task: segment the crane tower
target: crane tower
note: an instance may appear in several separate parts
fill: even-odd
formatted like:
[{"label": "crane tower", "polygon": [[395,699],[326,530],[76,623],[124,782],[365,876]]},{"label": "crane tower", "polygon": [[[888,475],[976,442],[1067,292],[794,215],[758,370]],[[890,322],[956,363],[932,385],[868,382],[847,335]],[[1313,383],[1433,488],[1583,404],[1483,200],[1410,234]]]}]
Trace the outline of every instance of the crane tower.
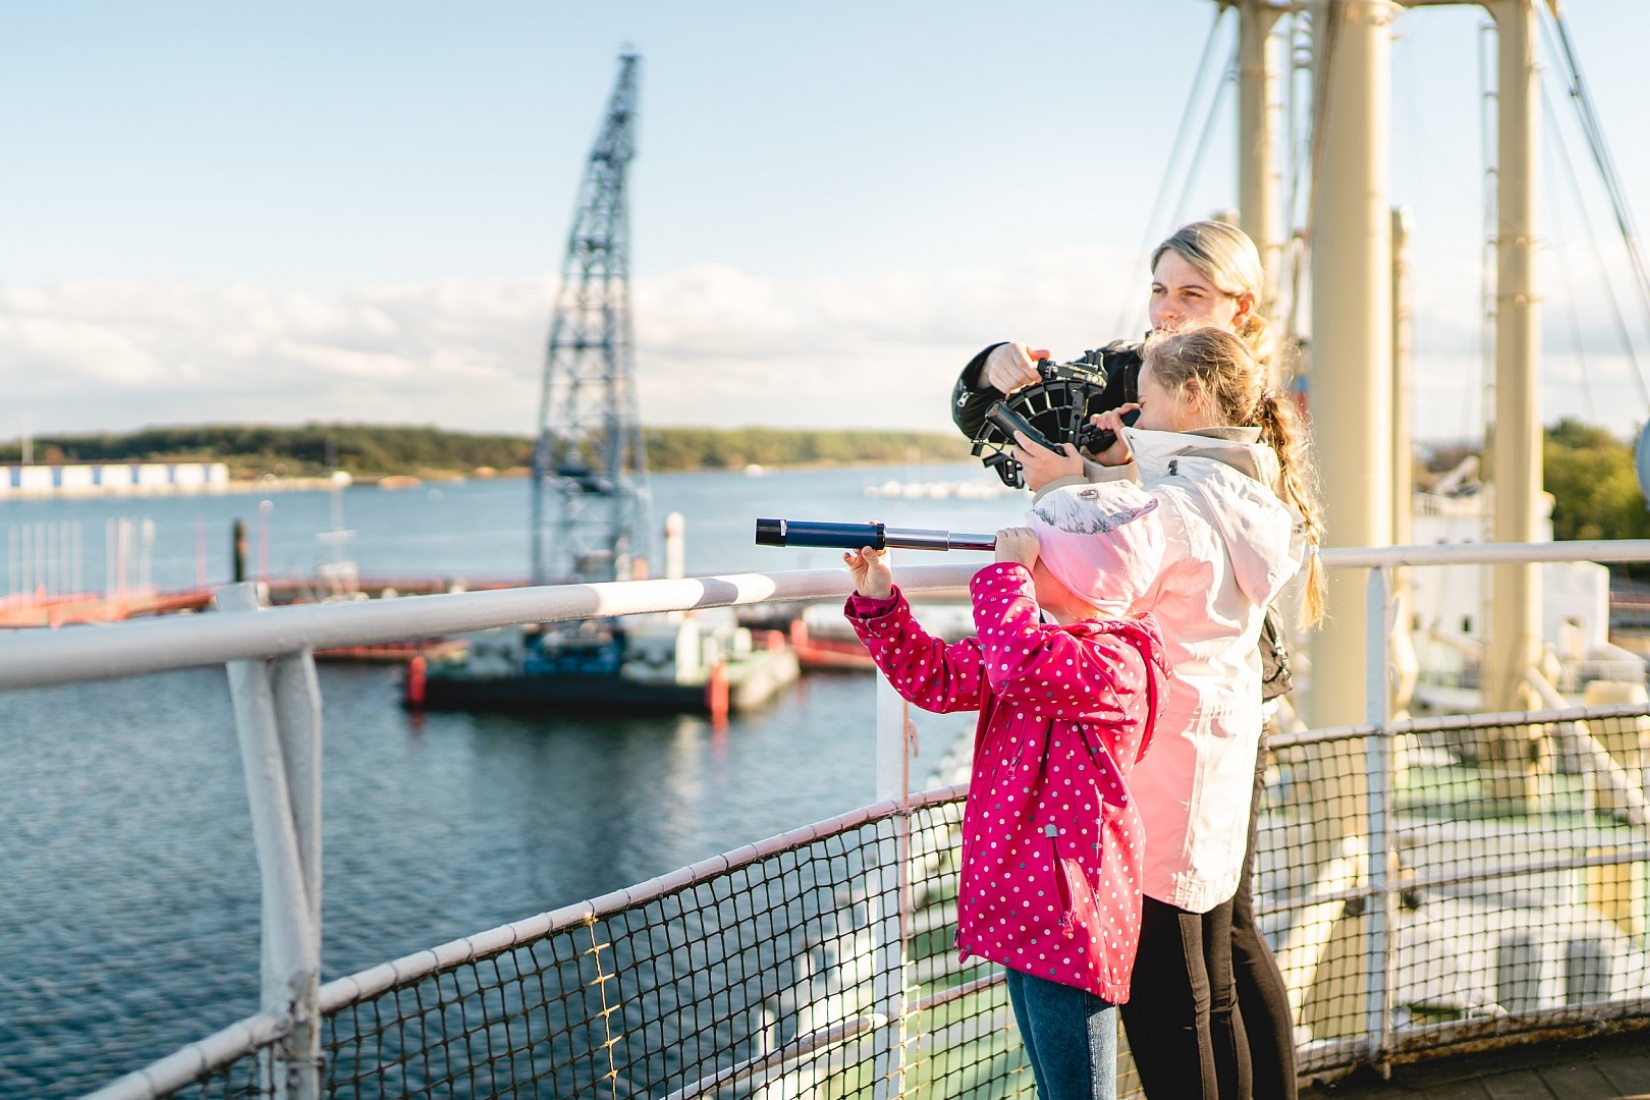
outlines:
[{"label": "crane tower", "polygon": [[549,334],[532,476],[532,560],[534,584],[630,579],[635,556],[645,559],[649,492],[635,389],[628,256],[627,170],[633,156],[639,56],[624,54],[603,125],[589,157],[578,198]]}]

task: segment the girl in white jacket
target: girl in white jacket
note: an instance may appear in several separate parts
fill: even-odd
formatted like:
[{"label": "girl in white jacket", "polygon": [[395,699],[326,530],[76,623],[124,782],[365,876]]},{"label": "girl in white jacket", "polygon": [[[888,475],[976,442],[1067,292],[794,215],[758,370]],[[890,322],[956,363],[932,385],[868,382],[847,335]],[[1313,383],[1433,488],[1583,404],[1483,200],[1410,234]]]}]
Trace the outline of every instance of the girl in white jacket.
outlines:
[{"label": "girl in white jacket", "polygon": [[1087,479],[1135,478],[1158,500],[1168,548],[1161,573],[1136,610],[1153,612],[1161,627],[1172,672],[1169,695],[1150,754],[1136,766],[1132,788],[1147,832],[1142,887],[1146,899],[1138,959],[1124,1021],[1147,1097],[1249,1100],[1250,1088],[1230,956],[1232,900],[1243,868],[1258,736],[1263,725],[1257,643],[1265,608],[1305,563],[1308,573],[1306,608],[1310,619],[1321,615],[1323,584],[1314,552],[1321,521],[1304,452],[1304,433],[1287,398],[1266,388],[1266,370],[1239,336],[1211,327],[1160,335],[1147,342],[1140,379],[1139,419],[1131,429],[1120,422],[1129,405],[1097,418],[1119,441],[1086,469]]}]

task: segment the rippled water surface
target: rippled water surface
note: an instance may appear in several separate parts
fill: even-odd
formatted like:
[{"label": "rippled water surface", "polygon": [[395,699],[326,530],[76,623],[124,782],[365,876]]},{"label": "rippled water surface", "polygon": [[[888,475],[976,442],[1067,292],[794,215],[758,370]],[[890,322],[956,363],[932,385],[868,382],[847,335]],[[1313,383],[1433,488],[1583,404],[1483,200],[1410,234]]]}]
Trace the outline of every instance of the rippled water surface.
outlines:
[{"label": "rippled water surface", "polygon": [[[715,731],[701,717],[537,719],[438,713],[416,720],[396,704],[396,672],[376,667],[322,666],[325,702],[323,943],[325,979],[616,888],[770,834],[866,804],[873,797],[873,684],[868,676],[809,676],[770,708]],[[75,1096],[257,1010],[258,878],[225,678],[216,668],[129,680],[0,694],[0,1007],[0,1096]],[[985,531],[1018,519],[1023,496],[984,501],[867,500],[863,485],[912,475],[902,468],[656,476],[655,516],[677,509],[687,516],[689,572],[821,567],[834,555],[753,547],[753,518],[878,519],[909,525]],[[341,495],[353,555],[367,575],[518,576],[525,572],[527,491],[524,481],[485,481],[398,492],[354,488]],[[0,525],[79,523],[87,581],[99,586],[106,570],[101,538],[110,517],[151,519],[155,581],[173,587],[226,576],[229,522],[241,516],[258,535],[257,497],[0,504]],[[329,552],[316,534],[331,525],[331,493],[271,496],[266,557],[273,572],[304,571]],[[921,719],[925,757],[972,725],[968,714]],[[926,467],[923,479],[981,479],[977,466]]]}]

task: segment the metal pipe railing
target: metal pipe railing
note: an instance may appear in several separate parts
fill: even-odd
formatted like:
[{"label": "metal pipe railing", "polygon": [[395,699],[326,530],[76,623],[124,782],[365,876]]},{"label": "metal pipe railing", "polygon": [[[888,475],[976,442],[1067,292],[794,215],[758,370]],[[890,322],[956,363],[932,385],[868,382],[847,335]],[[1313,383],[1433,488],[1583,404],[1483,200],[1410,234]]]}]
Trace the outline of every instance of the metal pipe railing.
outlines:
[{"label": "metal pipe railing", "polygon": [[[124,677],[325,648],[440,636],[526,623],[847,597],[853,586],[845,569],[754,573],[683,579],[568,585],[264,609],[256,615],[214,615],[130,621],[106,626],[22,632],[0,637],[0,690]],[[979,566],[959,563],[896,568],[896,580],[907,593],[928,593],[964,589]]]}]

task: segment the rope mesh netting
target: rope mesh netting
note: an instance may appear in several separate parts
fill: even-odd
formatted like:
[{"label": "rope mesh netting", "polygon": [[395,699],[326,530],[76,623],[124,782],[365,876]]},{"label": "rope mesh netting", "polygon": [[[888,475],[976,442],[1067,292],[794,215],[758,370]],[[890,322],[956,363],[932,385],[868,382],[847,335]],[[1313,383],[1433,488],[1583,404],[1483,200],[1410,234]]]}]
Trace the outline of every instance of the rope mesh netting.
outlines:
[{"label": "rope mesh netting", "polygon": [[[728,860],[665,889],[643,887],[534,938],[390,985],[386,990],[327,1011],[322,1031],[325,1094],[350,1097],[560,1097],[873,1096],[1032,1096],[1036,1091],[1013,1034],[1006,992],[995,967],[975,958],[961,964],[952,946],[962,793],[954,789],[904,815],[894,808],[860,814]],[[249,1055],[178,1096],[265,1096],[256,1055]]]},{"label": "rope mesh netting", "polygon": [[[362,982],[361,995],[323,994],[324,1094],[342,1097],[963,1097],[1034,1096],[997,966],[958,958],[953,945],[961,789],[921,796],[908,815],[888,805],[795,833],[542,920],[535,930],[486,949],[419,955],[392,965],[400,978]],[[1390,760],[1391,891],[1371,889],[1367,727],[1274,737],[1263,795],[1255,904],[1288,986],[1303,1071],[1331,1071],[1370,1056],[1370,977],[1387,980],[1389,1049],[1403,1055],[1460,1042],[1643,1013],[1650,996],[1646,949],[1646,867],[1650,860],[1642,766],[1650,761],[1650,719],[1642,706],[1530,716],[1409,721],[1384,738]],[[173,1096],[272,1096],[260,1053],[246,1054]],[[1370,950],[1381,914],[1390,914],[1389,955]],[[1125,1044],[1119,1094],[1139,1094]]]},{"label": "rope mesh netting", "polygon": [[[1361,1054],[1371,1032],[1369,983],[1374,967],[1382,968],[1389,998],[1390,1049],[1402,1054],[1442,1048],[1456,1042],[1643,1013],[1650,988],[1645,939],[1647,842],[1643,766],[1650,763],[1650,724],[1641,707],[1565,711],[1577,720],[1530,721],[1531,716],[1452,718],[1399,723],[1390,737],[1391,890],[1378,897],[1370,890],[1367,730],[1279,739],[1267,771],[1255,905],[1287,982],[1303,1070],[1342,1066]],[[1390,915],[1389,954],[1370,955],[1376,905]]]}]

